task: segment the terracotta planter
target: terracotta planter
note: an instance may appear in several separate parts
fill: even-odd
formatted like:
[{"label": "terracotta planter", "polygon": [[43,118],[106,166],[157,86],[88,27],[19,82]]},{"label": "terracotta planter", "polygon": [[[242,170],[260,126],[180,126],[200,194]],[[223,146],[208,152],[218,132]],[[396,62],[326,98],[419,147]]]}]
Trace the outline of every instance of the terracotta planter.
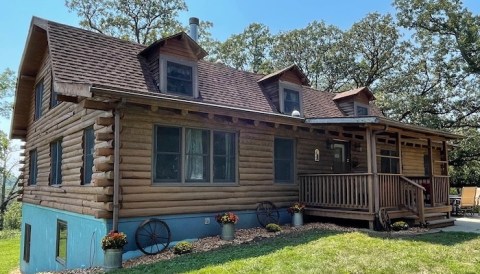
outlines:
[{"label": "terracotta planter", "polygon": [[230,241],[234,240],[235,236],[235,227],[233,223],[225,223],[227,224],[223,224],[222,227],[221,239],[228,241]]},{"label": "terracotta planter", "polygon": [[295,227],[299,227],[303,225],[303,213],[299,212],[297,213],[293,213],[292,218],[292,225]]},{"label": "terracotta planter", "polygon": [[122,268],[122,257],[123,249],[106,249],[104,253],[104,269],[106,272]]}]

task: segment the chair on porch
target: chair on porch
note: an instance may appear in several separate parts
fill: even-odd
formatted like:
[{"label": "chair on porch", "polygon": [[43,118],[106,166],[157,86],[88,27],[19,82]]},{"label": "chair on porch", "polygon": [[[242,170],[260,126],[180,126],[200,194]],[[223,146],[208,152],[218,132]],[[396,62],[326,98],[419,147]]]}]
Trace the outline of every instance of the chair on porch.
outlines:
[{"label": "chair on porch", "polygon": [[479,193],[479,191],[477,191],[477,187],[464,187],[462,188],[459,211],[460,210],[464,214],[469,213],[473,215],[474,214],[474,210],[477,204],[478,198],[477,193]]}]

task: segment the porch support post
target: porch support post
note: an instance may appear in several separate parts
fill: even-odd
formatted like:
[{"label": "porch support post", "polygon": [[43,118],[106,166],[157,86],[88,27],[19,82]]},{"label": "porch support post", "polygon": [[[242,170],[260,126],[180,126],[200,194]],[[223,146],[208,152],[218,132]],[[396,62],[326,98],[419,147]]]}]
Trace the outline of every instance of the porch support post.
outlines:
[{"label": "porch support post", "polygon": [[[442,143],[443,153],[444,151],[444,156],[443,160],[445,161],[444,166],[445,164],[445,174],[443,175],[447,176],[446,179],[448,181],[447,188],[445,191],[447,191],[447,195],[448,195],[450,187],[449,169],[448,160],[448,146],[446,141],[443,141]],[[450,211],[448,214],[448,217],[450,217]],[[449,205],[448,203],[448,199],[447,201],[447,205]]]},{"label": "porch support post", "polygon": [[430,190],[430,199],[432,207],[436,206],[435,205],[435,189],[434,174],[434,170],[433,153],[432,142],[431,138],[428,138],[428,156],[430,169],[429,170]]},{"label": "porch support post", "polygon": [[377,159],[376,138],[376,133],[374,130],[371,135],[371,140],[370,138],[371,144],[371,148],[372,166],[373,180],[373,184],[374,200],[375,200],[374,204],[374,208],[375,212],[379,212],[380,204],[379,182],[377,163]]},{"label": "porch support post", "polygon": [[[373,214],[375,213],[374,208],[374,198],[373,185],[372,164],[372,151],[371,140],[372,132],[371,128],[367,127],[365,141],[366,139],[367,164],[367,170],[368,174],[369,174],[367,178],[368,188],[368,199],[369,213]],[[373,221],[369,221],[369,227],[370,229],[374,229],[374,223]]]},{"label": "porch support post", "polygon": [[401,173],[403,176],[403,168],[402,151],[402,142],[401,133],[399,132],[398,131],[396,137],[397,145],[397,149],[399,160],[399,165],[398,169],[400,175]]}]

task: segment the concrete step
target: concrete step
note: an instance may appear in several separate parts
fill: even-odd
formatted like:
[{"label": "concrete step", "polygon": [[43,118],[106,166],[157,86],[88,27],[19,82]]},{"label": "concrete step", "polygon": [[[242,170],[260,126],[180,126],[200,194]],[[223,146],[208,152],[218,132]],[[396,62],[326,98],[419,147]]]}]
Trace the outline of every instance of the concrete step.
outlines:
[{"label": "concrete step", "polygon": [[437,220],[427,221],[427,227],[430,228],[440,228],[444,227],[453,226],[455,221],[454,219],[441,219]]}]

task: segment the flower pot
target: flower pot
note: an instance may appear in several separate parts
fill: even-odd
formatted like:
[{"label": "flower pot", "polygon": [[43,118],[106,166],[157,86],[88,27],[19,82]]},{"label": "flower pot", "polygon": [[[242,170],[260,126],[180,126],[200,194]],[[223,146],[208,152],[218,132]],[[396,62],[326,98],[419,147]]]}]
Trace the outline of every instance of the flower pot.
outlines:
[{"label": "flower pot", "polygon": [[292,218],[292,225],[295,227],[299,227],[303,225],[303,213],[299,212],[297,213],[293,213]]},{"label": "flower pot", "polygon": [[230,241],[234,240],[235,236],[235,227],[233,223],[226,223],[222,225],[222,228],[221,239],[225,240]]},{"label": "flower pot", "polygon": [[113,270],[122,268],[122,256],[123,250],[121,249],[106,249],[104,253],[104,270],[107,272]]}]

